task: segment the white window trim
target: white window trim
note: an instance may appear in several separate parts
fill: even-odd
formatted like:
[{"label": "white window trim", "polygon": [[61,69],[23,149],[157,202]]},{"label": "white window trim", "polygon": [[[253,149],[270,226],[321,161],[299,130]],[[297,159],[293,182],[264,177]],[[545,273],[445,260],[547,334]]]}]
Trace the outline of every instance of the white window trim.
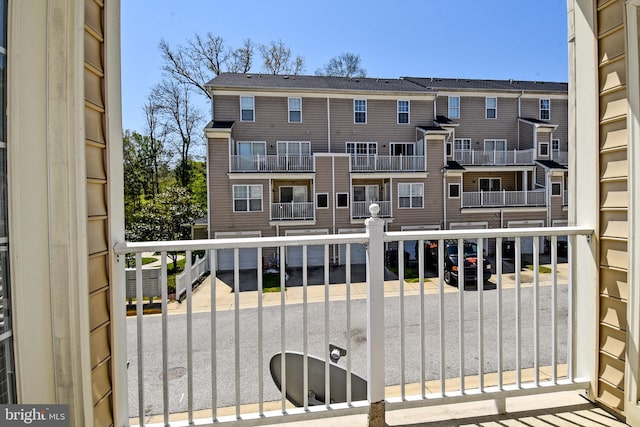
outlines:
[{"label": "white window trim", "polygon": [[[551,185],[551,196],[554,197],[562,197],[563,195],[563,188],[562,183],[558,182],[552,182]],[[553,190],[554,186],[559,186],[560,190],[558,194],[554,194]]]},{"label": "white window trim", "polygon": [[[255,101],[255,97],[253,96],[244,96],[244,95],[239,97],[240,119],[241,122],[255,122],[256,120]],[[244,98],[251,98],[252,100],[252,104],[253,120],[243,120],[242,113],[243,110],[242,105],[242,99]]]},{"label": "white window trim", "polygon": [[[304,156],[311,155],[311,141],[276,141],[276,152],[278,156],[285,156],[289,157]],[[303,144],[304,145],[308,146],[309,150],[308,149],[308,154],[302,154],[302,150],[297,154],[289,154],[289,144],[297,144],[301,149]],[[281,152],[280,148],[280,144],[285,144],[286,148],[286,152]]]},{"label": "white window trim", "polygon": [[410,142],[390,142],[389,145],[389,155],[393,155],[393,151],[394,146],[398,145],[409,146],[409,145],[413,147],[413,150],[414,154],[410,155],[404,155],[407,156],[417,156],[417,147],[416,143]]},{"label": "white window trim", "polygon": [[308,192],[309,194],[308,187],[305,185],[283,185],[279,187],[278,188],[279,203],[301,203],[299,202],[294,202],[293,200],[290,202],[282,202],[282,194],[281,192],[283,188],[291,188],[292,190],[292,197],[295,188],[304,188],[305,190],[305,200],[304,204],[308,202]]},{"label": "white window trim", "polygon": [[[354,124],[367,124],[368,120],[368,111],[367,113],[368,107],[367,103],[368,105],[367,99],[354,99],[353,102],[353,120]],[[361,113],[363,111],[356,111],[356,102],[358,101],[363,101],[364,103],[364,114],[365,118],[364,122],[357,122],[356,119],[356,112],[360,112]]]},{"label": "white window trim", "polygon": [[[348,141],[346,142],[345,143],[345,153],[347,153],[353,155],[362,155],[360,156],[369,155],[377,155],[378,153],[378,143],[376,142],[356,142]],[[348,148],[350,144],[353,144],[355,149],[358,143],[359,144],[366,144],[368,148],[367,147],[367,153],[363,154],[357,153],[356,152],[350,153],[348,149]],[[368,151],[370,151],[369,147],[372,147],[370,146],[375,146],[375,153],[373,153],[373,154]]]},{"label": "white window trim", "polygon": [[[549,142],[538,142],[538,155],[541,156],[550,156]],[[547,152],[546,154],[542,154],[542,147],[545,146],[547,147]]]},{"label": "white window trim", "polygon": [[[405,125],[411,123],[410,113],[411,109],[410,100],[406,100],[402,99],[401,100],[397,100],[397,113],[396,117],[397,119],[397,124]],[[407,102],[407,110],[406,112],[402,111],[401,113],[400,109],[400,102]],[[402,113],[406,113],[407,115],[407,122],[405,123],[401,123],[400,120],[400,114]]]},{"label": "white window trim", "polygon": [[[455,153],[455,151],[466,152],[471,151],[471,138],[454,138],[453,145],[453,149]],[[463,148],[461,149],[457,149],[456,146],[456,142],[460,142],[463,147],[465,142],[468,142],[469,148],[467,149]]]},{"label": "white window trim", "polygon": [[[291,123],[302,123],[303,119],[302,118],[302,97],[288,97],[288,122]],[[293,99],[299,99],[300,101],[300,109],[298,110],[292,110],[291,105],[291,100]],[[298,121],[291,121],[291,112],[294,111],[299,111],[300,113],[300,120]]]},{"label": "white window trim", "polygon": [[[460,199],[462,191],[461,190],[461,184],[459,183],[449,183],[448,186],[448,191],[447,195],[449,199]],[[451,187],[454,187],[452,186],[457,186],[458,188],[458,196],[451,196]]]},{"label": "white window trim", "polygon": [[[505,152],[507,151],[508,141],[507,139],[484,139],[483,144],[484,142],[483,147],[484,151]],[[502,142],[503,140],[505,149],[503,150],[496,150],[495,147],[495,143],[498,142]],[[494,144],[494,149],[492,150],[487,150],[486,146],[488,142],[493,142]]]},{"label": "white window trim", "polygon": [[[549,98],[540,98],[539,101],[539,119],[542,120],[551,120],[551,99]],[[542,101],[544,100],[548,101],[548,109],[543,109],[542,106]],[[548,111],[548,118],[543,118],[542,116],[542,112],[544,111]]]},{"label": "white window trim", "polygon": [[[500,189],[502,190],[496,190],[498,191],[502,191],[503,186],[502,185],[502,178],[500,177],[479,177],[478,180],[478,191],[484,191],[486,190],[481,190],[481,187],[480,182],[483,180],[490,180],[490,181],[494,180],[498,180],[500,183]],[[490,191],[497,191],[495,190],[487,190]]]},{"label": "white window trim", "polygon": [[[335,205],[336,209],[348,209],[350,204],[350,200],[349,193],[347,192],[337,192],[335,195]],[[346,195],[347,199],[347,203],[346,206],[340,206],[338,203],[338,196],[340,195]]]},{"label": "white window trim", "polygon": [[[494,120],[498,119],[497,118],[498,104],[498,98],[496,97],[485,97],[485,119]],[[487,115],[489,109],[488,102],[489,99],[494,99],[496,100],[495,104],[495,108],[491,106],[491,109],[495,109],[495,117],[488,117],[488,113]]]},{"label": "white window trim", "polygon": [[[264,211],[264,203],[263,184],[238,184],[232,186],[232,202],[233,206],[232,208],[234,213],[258,213]],[[261,207],[259,211],[255,210],[244,210],[240,211],[236,210],[235,205],[235,187],[251,187],[256,186],[260,187],[260,195]],[[247,207],[249,208],[250,204],[249,202],[250,198],[247,199],[248,204]],[[250,191],[248,188],[248,193],[250,196]]]},{"label": "white window trim", "polygon": [[[452,157],[454,152],[454,149],[453,142],[449,141],[447,143],[446,141],[445,152],[445,156],[448,157]],[[448,155],[447,153],[448,151]]]},{"label": "white window trim", "polygon": [[[560,139],[553,138],[551,141],[551,150],[554,151],[560,151]],[[553,148],[554,142],[557,142],[557,147],[559,148],[555,149]]]},{"label": "white window trim", "polygon": [[[264,146],[264,151],[266,156],[267,151],[265,150],[267,149],[266,145],[266,141],[236,141],[236,153],[239,153],[240,144],[251,144],[252,148],[252,152],[253,150],[253,146],[256,145],[260,145]],[[254,154],[250,154],[254,156],[256,155]]]},{"label": "white window trim", "polygon": [[[459,96],[449,96],[448,99],[448,111],[447,109],[448,118],[459,119],[461,114],[460,115],[461,103],[461,97]],[[458,100],[457,112],[457,116],[455,116],[451,115],[451,99],[454,98]]]},{"label": "white window trim", "polygon": [[[328,193],[326,192],[318,192],[320,193],[316,193],[316,199],[315,201],[316,205],[316,209],[329,209],[330,204],[329,202]],[[325,207],[320,207],[318,201],[318,196],[319,196],[322,195],[326,196],[327,200],[327,206]]]},{"label": "white window trim", "polygon": [[[424,189],[425,189],[424,183],[398,183],[397,194],[397,201],[398,209],[424,209],[425,203]],[[401,185],[409,185],[410,189],[409,194],[410,206],[406,207],[400,207],[400,198],[401,198],[399,189]],[[422,188],[421,196],[422,202],[421,206],[413,206],[413,187],[416,185],[420,185]]]}]

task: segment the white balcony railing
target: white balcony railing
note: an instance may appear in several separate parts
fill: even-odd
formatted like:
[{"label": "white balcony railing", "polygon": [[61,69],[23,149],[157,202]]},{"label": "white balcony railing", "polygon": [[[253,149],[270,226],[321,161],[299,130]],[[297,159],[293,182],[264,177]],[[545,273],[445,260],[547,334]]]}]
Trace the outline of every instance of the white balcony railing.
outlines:
[{"label": "white balcony railing", "polygon": [[357,201],[353,201],[352,204],[352,218],[368,218],[370,215],[369,210],[370,204],[375,203],[380,207],[379,216],[384,218],[391,217],[391,201],[379,201],[373,202]]},{"label": "white balcony railing", "polygon": [[496,207],[527,206],[546,206],[546,193],[543,191],[482,191],[478,192],[462,192],[462,207]]},{"label": "white balcony railing", "polygon": [[353,154],[351,157],[351,170],[355,172],[416,172],[425,171],[425,156],[405,156],[399,155],[395,156],[387,155],[363,155]]},{"label": "white balcony railing", "polygon": [[295,202],[291,203],[271,203],[271,220],[310,220],[314,219],[314,213],[315,211],[313,202]]},{"label": "white balcony railing", "polygon": [[562,165],[567,165],[568,163],[568,152],[564,151],[552,151],[551,154],[551,159]]},{"label": "white balcony railing", "polygon": [[231,155],[231,172],[312,172],[314,168],[312,155],[289,156],[273,155]]},{"label": "white balcony railing", "polygon": [[534,149],[529,149],[527,150],[491,151],[476,150],[454,151],[454,160],[465,165],[530,165],[534,163]]},{"label": "white balcony railing", "polygon": [[[232,250],[235,267],[228,291],[221,293],[214,278],[205,299],[210,302],[210,310],[193,314],[194,291],[187,286],[184,313],[168,315],[166,274],[163,279],[161,316],[145,316],[141,304],[136,305],[136,316],[128,320],[128,327],[114,331],[116,360],[128,361],[114,366],[117,425],[152,423],[159,425],[237,423],[253,425],[313,419],[368,412],[372,418],[386,410],[493,399],[504,403],[504,398],[588,387],[590,379],[575,375],[591,356],[575,347],[597,324],[597,313],[586,326],[578,314],[592,308],[582,286],[571,279],[576,266],[572,254],[577,241],[593,234],[591,229],[577,227],[439,231],[384,232],[384,221],[375,217],[366,221],[367,233],[115,244],[120,279],[124,277],[126,253],[136,253],[137,302],[143,301],[141,252],[160,251],[165,269],[167,251],[186,251],[186,270],[189,277],[192,250],[206,250],[214,273],[219,252]],[[283,264],[289,248],[301,247],[303,259],[316,247],[324,246],[325,260],[334,247],[346,255],[344,284],[330,285],[329,261],[322,268],[323,286],[308,286],[307,272],[303,273],[301,286],[288,289],[286,269],[279,269],[279,293],[263,294],[262,263],[258,262],[254,277],[239,270],[241,252],[254,251],[259,260],[266,251],[279,251]],[[457,241],[459,260],[465,240],[477,241],[478,253],[493,252],[490,283],[472,280],[473,293],[464,286],[451,287],[444,284],[445,241]],[[357,246],[366,246],[366,298],[360,300],[353,297],[351,256]],[[435,276],[426,279],[427,271],[423,266],[426,240],[438,242]],[[385,247],[397,247],[397,280],[385,283]],[[419,284],[406,286],[405,253],[414,249]],[[367,379],[365,395],[352,394],[352,373]],[[558,264],[558,236],[568,236],[566,264]],[[541,237],[550,239],[550,253],[544,261],[552,273],[542,273]],[[330,362],[330,343],[343,348],[347,353],[336,363]],[[513,242],[512,263],[503,262],[503,241]],[[269,367],[285,374],[280,391],[270,377]],[[297,391],[300,397],[299,408],[292,408],[286,398]],[[528,259],[523,255],[525,238],[534,245]],[[485,268],[483,257],[477,257],[477,278]],[[250,280],[254,281],[256,291],[240,292]],[[293,354],[295,358],[268,359],[274,354]],[[330,293],[331,286],[343,286],[344,293]],[[523,269],[522,259],[530,260],[532,271]],[[298,302],[290,303],[293,293],[300,289]],[[465,283],[465,269],[460,269],[459,283]],[[123,299],[113,304],[124,304],[124,291],[114,290]],[[219,299],[231,302],[218,306]]]}]

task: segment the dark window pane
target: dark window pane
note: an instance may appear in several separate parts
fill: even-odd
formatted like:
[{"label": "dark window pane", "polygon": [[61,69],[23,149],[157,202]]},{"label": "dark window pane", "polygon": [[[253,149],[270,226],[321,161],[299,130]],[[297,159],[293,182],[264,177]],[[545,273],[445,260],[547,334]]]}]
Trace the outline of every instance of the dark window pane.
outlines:
[{"label": "dark window pane", "polygon": [[247,201],[245,200],[235,200],[234,204],[235,208],[235,211],[247,211]]}]

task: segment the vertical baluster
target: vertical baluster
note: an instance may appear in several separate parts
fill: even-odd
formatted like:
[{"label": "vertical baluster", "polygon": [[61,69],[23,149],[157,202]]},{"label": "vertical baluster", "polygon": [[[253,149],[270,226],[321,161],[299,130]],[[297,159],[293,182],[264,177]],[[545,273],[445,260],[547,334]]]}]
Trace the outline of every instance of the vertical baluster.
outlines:
[{"label": "vertical baluster", "polygon": [[445,380],[446,376],[445,367],[445,330],[444,297],[444,276],[443,278],[444,270],[444,240],[440,239],[438,242],[438,270],[439,292],[439,307],[440,333],[439,337],[440,343],[440,389],[441,395],[445,396]]},{"label": "vertical baluster", "polygon": [[515,237],[515,272],[516,302],[515,306],[516,332],[516,385],[519,389],[521,385],[521,314],[520,310],[521,302],[521,287],[520,280],[521,258],[521,237]]},{"label": "vertical baluster", "polygon": [[263,391],[264,386],[263,381],[263,364],[264,366],[263,353],[263,305],[262,301],[263,293],[263,277],[262,254],[262,247],[257,247],[257,261],[258,259],[257,267],[258,303],[257,301],[258,309],[258,385],[258,403],[259,407],[258,409],[260,416],[264,416]]},{"label": "vertical baluster", "polygon": [[457,259],[458,277],[457,281],[459,301],[459,358],[460,356],[459,365],[459,381],[460,391],[463,395],[465,391],[464,350],[464,290],[465,286],[464,267],[464,239],[459,238],[458,241],[458,255]]},{"label": "vertical baluster", "polygon": [[138,390],[138,413],[140,425],[145,426],[144,397],[144,384],[143,335],[143,293],[142,270],[142,257],[140,252],[135,254],[136,264],[136,314],[137,336]]},{"label": "vertical baluster", "polygon": [[169,425],[169,405],[168,382],[168,325],[167,302],[168,297],[167,280],[167,256],[165,250],[161,254],[161,283],[162,325],[162,361],[163,383],[163,417],[165,425]]},{"label": "vertical baluster", "polygon": [[551,254],[552,276],[552,314],[551,318],[552,322],[552,380],[553,384],[557,384],[557,367],[558,363],[557,356],[557,317],[558,313],[557,304],[557,236],[553,235],[551,239]]},{"label": "vertical baluster", "polygon": [[498,387],[501,391],[503,388],[503,338],[502,334],[503,328],[503,320],[502,299],[503,295],[502,282],[502,268],[503,264],[502,243],[503,241],[501,237],[496,238],[496,261],[497,305],[496,309],[497,315],[497,363]]},{"label": "vertical baluster", "polygon": [[539,362],[539,337],[540,331],[539,324],[540,326],[539,306],[539,237],[535,236],[533,238],[533,260],[534,264],[533,266],[534,296],[533,300],[534,328],[534,384],[539,387],[539,371],[540,367]]},{"label": "vertical baluster", "polygon": [[398,241],[398,255],[399,287],[399,313],[400,317],[399,321],[400,339],[400,370],[401,382],[400,386],[401,400],[405,400],[405,338],[404,327],[405,325],[404,318],[404,266],[405,262],[404,257],[404,241]]},{"label": "vertical baluster", "polygon": [[574,316],[574,290],[573,273],[574,269],[573,258],[573,249],[575,246],[576,236],[572,235],[567,237],[567,256],[568,278],[568,288],[567,292],[568,300],[567,302],[568,306],[568,322],[567,329],[568,333],[567,342],[567,362],[568,378],[572,383],[574,380],[574,344],[573,340],[574,338],[574,324],[573,320]]},{"label": "vertical baluster", "polygon": [[352,368],[351,363],[352,359],[351,346],[351,286],[351,246],[348,242],[346,245],[346,256],[345,260],[346,264],[346,306],[346,329],[347,333],[346,338],[347,362],[347,375],[346,388],[347,403],[350,407],[352,399],[351,388],[351,372]]},{"label": "vertical baluster", "polygon": [[187,382],[187,390],[188,418],[190,423],[193,423],[193,343],[192,312],[193,308],[191,274],[191,251],[185,251],[185,268],[184,270],[186,286],[187,310]]},{"label": "vertical baluster", "polygon": [[236,418],[240,418],[240,316],[239,318],[240,311],[240,307],[239,295],[240,291],[239,286],[239,249],[234,247],[234,326],[234,336],[235,376],[235,389],[236,411]]},{"label": "vertical baluster", "polygon": [[308,300],[307,265],[307,245],[302,245],[303,255],[303,264],[302,268],[303,278],[303,394],[303,406],[306,411],[308,408],[308,396],[309,392],[308,375]]},{"label": "vertical baluster", "polygon": [[286,352],[286,323],[285,306],[286,302],[285,298],[286,286],[286,268],[285,255],[286,253],[284,245],[279,248],[280,258],[280,298],[281,338],[281,389],[282,393],[281,400],[281,409],[282,413],[286,413],[286,401],[287,403],[286,394],[287,390],[286,363],[285,350]]},{"label": "vertical baluster", "polygon": [[325,404],[327,409],[329,408],[331,403],[330,382],[330,353],[329,349],[330,343],[330,322],[329,299],[329,245],[324,244],[324,290],[325,304],[324,308],[325,338]]},{"label": "vertical baluster", "polygon": [[484,239],[480,238],[477,241],[477,277],[478,315],[478,366],[479,388],[480,392],[484,391],[484,318],[483,305],[484,269],[485,267],[483,262],[484,246]]},{"label": "vertical baluster", "polygon": [[420,293],[420,358],[421,397],[425,400],[426,360],[426,329],[425,325],[426,321],[425,316],[425,301],[424,270],[424,240],[418,240],[418,265]]},{"label": "vertical baluster", "polygon": [[211,384],[212,406],[212,418],[215,422],[217,418],[217,323],[217,297],[216,293],[217,269],[217,250],[212,250],[209,252],[210,266],[210,277],[211,283],[210,290],[211,302],[210,321],[211,327],[210,332],[211,338]]}]

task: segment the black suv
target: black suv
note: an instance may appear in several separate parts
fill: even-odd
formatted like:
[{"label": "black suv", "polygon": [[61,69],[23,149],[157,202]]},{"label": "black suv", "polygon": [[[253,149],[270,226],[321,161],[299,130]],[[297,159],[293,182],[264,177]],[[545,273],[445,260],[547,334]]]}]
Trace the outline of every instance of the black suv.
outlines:
[{"label": "black suv", "polygon": [[[448,284],[456,284],[458,281],[458,245],[457,241],[445,241],[444,281]],[[465,282],[475,282],[477,279],[477,266],[478,262],[477,245],[474,243],[465,241],[463,250],[464,256],[464,276]],[[483,281],[487,282],[491,275],[491,265],[485,257],[483,257]]]}]

